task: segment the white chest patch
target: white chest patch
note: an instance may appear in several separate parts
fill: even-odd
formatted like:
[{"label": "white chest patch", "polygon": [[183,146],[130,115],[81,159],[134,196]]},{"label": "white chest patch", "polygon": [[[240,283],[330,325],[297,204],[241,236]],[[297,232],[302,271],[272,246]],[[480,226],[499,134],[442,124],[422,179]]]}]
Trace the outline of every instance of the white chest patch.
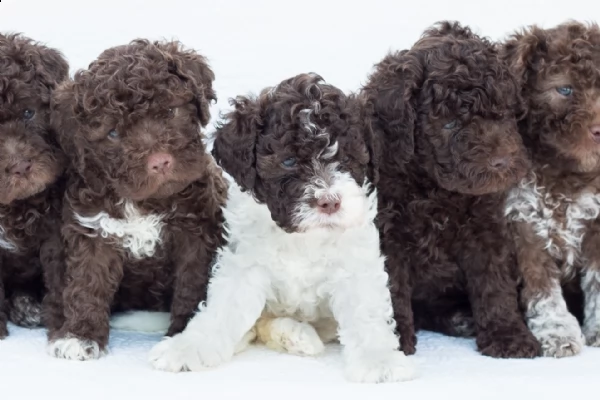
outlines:
[{"label": "white chest patch", "polygon": [[2,225],[0,225],[0,249],[8,250],[9,251],[13,252],[17,250],[17,246],[9,240],[7,236],[6,237],[6,232]]},{"label": "white chest patch", "polygon": [[134,258],[152,257],[157,247],[161,242],[161,234],[164,223],[162,222],[163,216],[152,214],[143,216],[133,203],[126,201],[123,208],[124,212],[124,219],[111,218],[106,212],[101,212],[94,216],[89,217],[85,217],[75,213],[75,217],[81,226],[94,230],[103,238],[110,238],[119,239],[123,248],[128,250]]},{"label": "white chest patch", "polygon": [[585,221],[596,220],[600,214],[600,194],[584,192],[572,198],[562,194],[550,193],[543,187],[537,185],[536,179],[526,178],[509,194],[506,204],[505,213],[511,221],[525,222],[533,227],[537,235],[545,241],[545,246],[550,255],[564,263],[568,273],[580,256],[581,247],[585,233]]}]

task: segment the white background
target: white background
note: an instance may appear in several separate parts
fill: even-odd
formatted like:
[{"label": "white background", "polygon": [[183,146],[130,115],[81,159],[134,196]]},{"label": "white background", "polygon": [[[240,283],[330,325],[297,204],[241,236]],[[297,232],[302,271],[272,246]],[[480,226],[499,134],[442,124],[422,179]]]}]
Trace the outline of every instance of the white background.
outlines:
[{"label": "white background", "polygon": [[213,122],[218,116],[218,110],[229,107],[227,98],[260,90],[301,72],[317,72],[329,82],[346,91],[357,90],[364,82],[373,65],[391,49],[408,48],[428,26],[442,19],[458,20],[493,39],[501,39],[519,27],[536,23],[548,28],[570,18],[584,20],[600,18],[600,2],[593,0],[544,1],[540,0],[503,0],[496,2],[484,0],[427,0],[423,1],[375,0],[163,0],[0,0],[0,32],[22,32],[35,39],[62,50],[70,62],[72,69],[84,68],[106,48],[127,43],[134,38],[163,39],[177,39],[207,56],[216,75],[216,89],[219,101],[213,108]]},{"label": "white background", "polygon": [[[459,20],[492,39],[500,39],[521,26],[537,23],[549,27],[571,18],[583,20],[600,18],[600,2],[596,0],[529,1],[501,0],[497,2],[429,0],[425,1],[371,0],[361,1],[291,0],[0,0],[0,32],[20,32],[63,51],[71,63],[72,71],[85,67],[104,49],[141,37],[150,39],[175,38],[208,57],[217,77],[215,83],[219,101],[213,109],[213,117],[227,105],[228,97],[257,91],[298,73],[313,71],[346,91],[356,90],[364,82],[373,65],[389,50],[408,48],[426,27],[441,19]],[[600,349],[586,348],[581,355],[569,359],[497,360],[481,356],[476,352],[474,340],[447,338],[428,333],[419,333],[419,347],[414,359],[421,375],[415,381],[390,385],[369,386],[348,384],[342,377],[338,348],[331,347],[322,358],[300,358],[258,349],[250,350],[215,371],[175,375],[152,371],[146,361],[147,352],[159,339],[159,335],[135,336],[119,333],[111,335],[110,354],[100,360],[82,363],[54,359],[44,353],[45,337],[43,331],[31,331],[10,326],[11,336],[0,343],[0,398],[13,399],[162,399],[213,399],[228,398],[293,400],[342,399],[377,400],[387,398],[397,400],[424,399],[572,399],[597,395],[600,372]]]}]

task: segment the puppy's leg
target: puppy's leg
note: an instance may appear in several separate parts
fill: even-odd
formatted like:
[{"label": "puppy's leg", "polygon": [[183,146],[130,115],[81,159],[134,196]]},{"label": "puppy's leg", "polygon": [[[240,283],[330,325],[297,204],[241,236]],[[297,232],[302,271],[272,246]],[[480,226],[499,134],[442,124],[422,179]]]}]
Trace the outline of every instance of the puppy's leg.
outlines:
[{"label": "puppy's leg", "polygon": [[268,347],[274,350],[302,356],[313,356],[321,353],[324,349],[324,345],[314,327],[307,323],[298,321],[292,318],[286,317],[275,317],[263,316],[256,323],[257,340],[263,343]]},{"label": "puppy's leg", "polygon": [[6,311],[7,305],[6,303],[4,284],[2,277],[2,259],[0,255],[0,339],[4,339],[8,335],[7,322],[7,315]]},{"label": "puppy's leg", "polygon": [[410,380],[415,377],[415,368],[406,355],[398,349],[399,341],[394,331],[395,326],[387,276],[384,270],[384,263],[378,248],[372,254],[363,248],[360,254],[350,251],[344,261],[345,271],[344,277],[334,282],[331,293],[331,307],[335,318],[339,325],[339,340],[344,347],[345,375],[350,381],[378,383]]},{"label": "puppy's leg", "polygon": [[512,227],[515,232],[519,270],[523,284],[521,292],[521,301],[525,314],[525,319],[530,330],[541,345],[542,354],[547,357],[566,357],[578,354],[584,346],[584,339],[578,321],[568,310],[558,279],[560,273],[559,269],[554,261],[545,249],[545,245],[528,224],[517,222]]},{"label": "puppy's leg", "polygon": [[69,247],[66,260],[67,270],[65,275],[67,282],[62,296],[63,300],[65,321],[61,329],[49,338],[50,342],[47,349],[49,354],[58,358],[77,360],[86,360],[98,358],[104,353],[108,342],[109,332],[110,305],[123,275],[122,262],[119,254],[97,237],[90,238],[70,229],[65,229],[65,236]]},{"label": "puppy's leg", "polygon": [[48,330],[48,338],[55,337],[59,329],[63,326],[65,319],[64,315],[63,294],[66,284],[65,273],[66,269],[65,256],[62,240],[58,232],[52,239],[41,245],[40,252],[40,261],[42,266],[44,283],[46,288],[46,293],[42,301],[42,323]]},{"label": "puppy's leg", "polygon": [[150,353],[149,360],[154,368],[171,372],[192,371],[215,367],[231,359],[245,335],[250,331],[261,314],[266,302],[266,296],[269,289],[269,277],[262,267],[244,265],[248,262],[230,253],[225,253],[215,267],[209,285],[206,305],[201,305],[198,313],[192,318],[183,332],[172,337],[168,337],[154,347]]},{"label": "puppy's leg", "polygon": [[585,258],[588,264],[581,277],[581,285],[584,296],[584,316],[583,331],[587,345],[595,347],[600,347],[600,248],[598,245],[600,242],[600,222],[596,220],[585,237],[582,250]]}]

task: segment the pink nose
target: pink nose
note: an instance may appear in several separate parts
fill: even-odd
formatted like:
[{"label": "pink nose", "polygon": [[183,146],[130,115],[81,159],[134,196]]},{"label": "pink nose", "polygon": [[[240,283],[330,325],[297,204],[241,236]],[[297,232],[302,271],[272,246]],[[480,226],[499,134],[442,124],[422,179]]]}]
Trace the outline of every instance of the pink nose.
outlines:
[{"label": "pink nose", "polygon": [[32,165],[30,161],[21,161],[16,164],[10,168],[10,173],[14,175],[22,176],[27,174],[31,169]]},{"label": "pink nose", "polygon": [[600,125],[594,125],[590,127],[590,132],[594,141],[600,143]]},{"label": "pink nose", "polygon": [[320,199],[317,201],[317,205],[320,211],[326,214],[333,214],[340,210],[341,202],[340,200],[328,199]]},{"label": "pink nose", "polygon": [[509,162],[509,158],[507,157],[494,157],[489,160],[489,162],[490,166],[497,169],[502,169],[508,166]]},{"label": "pink nose", "polygon": [[172,169],[174,161],[172,156],[166,153],[156,153],[148,156],[147,164],[148,172],[152,174],[165,174],[169,173]]}]

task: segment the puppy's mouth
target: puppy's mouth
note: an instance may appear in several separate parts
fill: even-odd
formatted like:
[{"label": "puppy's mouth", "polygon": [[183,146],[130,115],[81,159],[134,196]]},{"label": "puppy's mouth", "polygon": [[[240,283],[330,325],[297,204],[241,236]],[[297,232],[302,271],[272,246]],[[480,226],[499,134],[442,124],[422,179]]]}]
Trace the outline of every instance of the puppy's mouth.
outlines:
[{"label": "puppy's mouth", "polygon": [[4,179],[0,179],[0,181],[6,181],[6,186],[0,193],[0,203],[9,204],[13,201],[18,200],[23,200],[38,194],[43,191],[56,182],[63,170],[61,163],[43,154],[38,157],[32,158],[25,158],[14,160],[8,164],[4,171]]}]

